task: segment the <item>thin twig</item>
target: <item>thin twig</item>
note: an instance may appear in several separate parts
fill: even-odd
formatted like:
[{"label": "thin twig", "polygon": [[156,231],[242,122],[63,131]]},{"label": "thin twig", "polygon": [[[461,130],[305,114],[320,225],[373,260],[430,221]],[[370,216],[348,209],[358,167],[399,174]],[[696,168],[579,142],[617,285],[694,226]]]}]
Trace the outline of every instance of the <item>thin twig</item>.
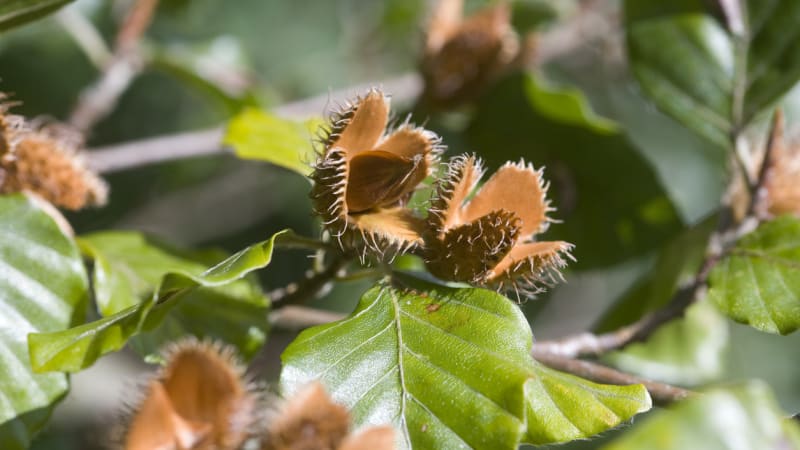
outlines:
[{"label": "thin twig", "polygon": [[647,389],[655,403],[659,405],[666,405],[684,399],[693,394],[691,391],[675,386],[642,378],[626,373],[592,362],[577,359],[544,351],[538,351],[534,349],[533,354],[534,359],[547,366],[557,370],[567,372],[596,382],[619,385],[643,384]]},{"label": "thin twig", "polygon": [[[222,143],[224,124],[210,129],[161,136],[91,149],[89,153],[89,165],[99,172],[108,173],[171,160],[214,154],[224,154],[227,150]],[[407,73],[379,82],[372,82],[354,86],[282,105],[272,109],[275,114],[290,119],[306,119],[311,116],[323,114],[332,102],[346,99],[376,85],[391,95],[394,102],[411,104],[422,90],[422,80],[417,73]],[[588,20],[585,12],[560,26],[554,27],[538,37],[535,64],[542,65],[575,50],[589,40],[606,31],[605,27],[594,27],[588,30],[585,25],[597,23],[596,19]]]},{"label": "thin twig", "polygon": [[220,127],[210,129],[132,141],[112,146],[96,149],[89,152],[89,163],[92,169],[101,173],[110,173],[134,168],[145,165],[212,154],[221,153],[223,149],[220,143],[224,134],[224,129]]},{"label": "thin twig", "polygon": [[130,9],[117,35],[114,53],[95,82],[83,90],[68,119],[68,123],[78,131],[85,135],[101,120],[113,111],[121,95],[126,91],[130,84],[144,68],[144,59],[137,46],[140,38],[151,22],[158,0],[137,0]]},{"label": "thin twig", "polygon": [[[224,125],[208,129],[160,136],[91,149],[89,153],[89,164],[95,170],[101,173],[109,173],[172,160],[226,153],[229,149],[222,144],[225,131]],[[377,83],[370,83],[351,87],[281,105],[272,110],[276,115],[291,119],[304,119],[316,115],[321,115],[332,102],[345,99],[376,85],[380,86],[387,92],[392,94],[393,100],[403,102],[411,101],[421,89],[421,81],[415,73],[408,73]]]},{"label": "thin twig", "polygon": [[275,327],[292,331],[298,331],[313,326],[321,325],[337,321],[346,317],[346,315],[341,313],[323,310],[296,305],[290,305],[271,312],[269,318],[271,324]]},{"label": "thin twig", "polygon": [[685,311],[695,300],[699,292],[706,284],[711,268],[720,260],[720,252],[710,252],[695,277],[690,284],[677,291],[667,306],[645,316],[633,323],[610,332],[602,334],[582,333],[557,340],[534,342],[534,351],[571,358],[575,358],[583,356],[598,356],[611,351],[621,349],[632,343],[644,341],[663,325],[683,315]]},{"label": "thin twig", "polygon": [[91,62],[97,68],[103,68],[108,64],[112,57],[112,53],[104,41],[102,36],[92,23],[82,14],[75,8],[69,7],[61,10],[56,16],[58,22],[72,38]]},{"label": "thin twig", "polygon": [[117,34],[116,39],[115,48],[121,52],[125,52],[138,45],[139,41],[151,23],[156,9],[160,0],[136,0],[132,7],[126,16]]},{"label": "thin twig", "polygon": [[285,287],[274,290],[267,295],[276,307],[282,308],[288,305],[295,305],[323,295],[329,290],[336,277],[340,275],[340,271],[351,261],[343,255],[335,254],[332,259],[322,271],[311,271],[307,274],[305,279],[299,282],[294,282]]}]

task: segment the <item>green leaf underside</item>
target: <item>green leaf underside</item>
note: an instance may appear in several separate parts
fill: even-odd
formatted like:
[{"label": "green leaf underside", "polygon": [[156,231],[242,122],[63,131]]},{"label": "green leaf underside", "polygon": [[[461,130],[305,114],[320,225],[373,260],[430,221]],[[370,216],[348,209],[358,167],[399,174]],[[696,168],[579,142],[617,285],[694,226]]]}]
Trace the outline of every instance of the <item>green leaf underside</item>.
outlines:
[{"label": "green leaf underside", "polygon": [[48,14],[71,2],[73,0],[5,0],[0,3],[0,31],[31,21]]},{"label": "green leaf underside", "polygon": [[779,450],[800,448],[800,429],[796,423],[784,418],[767,386],[757,381],[733,388],[709,391],[675,405],[673,409],[656,413],[610,444],[601,448],[605,450],[679,450],[692,449],[715,450],[736,450],[740,449]]},{"label": "green leaf underside", "polygon": [[227,132],[223,142],[232,147],[240,158],[262,160],[284,167],[305,176],[311,173],[311,165],[316,158],[313,143],[316,134],[323,120],[319,118],[314,118],[301,122],[284,119],[267,112],[256,109],[246,109],[229,122]]},{"label": "green leaf underside", "polygon": [[[235,346],[246,360],[253,356],[265,341],[268,325],[266,317],[268,302],[255,284],[243,278],[220,287],[199,287],[193,290],[165,317],[165,321],[153,331],[139,335],[132,343],[134,348],[144,355],[151,356],[157,353],[164,344],[189,334],[202,339],[208,337]],[[118,232],[100,232],[81,237],[78,241],[82,249],[94,262],[93,284],[95,292],[95,300],[102,315],[109,316],[149,299],[166,273],[178,271],[198,277],[208,268],[208,259],[178,251],[155,243],[139,232],[122,231]],[[228,256],[214,251],[211,261],[219,261]]]},{"label": "green leaf underside", "polygon": [[788,334],[800,327],[800,220],[788,215],[760,225],[754,232],[743,237],[730,252],[711,272],[709,282],[709,296],[719,309],[736,321],[747,324],[762,331],[773,333]]},{"label": "green leaf underside", "polygon": [[[767,109],[794,86],[800,77],[800,44],[794,24],[800,19],[800,3],[793,0],[749,0],[743,7],[746,28],[744,37],[731,37],[712,16],[695,13],[691,14],[663,15],[656,19],[631,21],[628,30],[628,48],[632,69],[644,90],[662,110],[705,138],[726,148],[730,148],[730,131],[742,128]],[[627,2],[626,10],[630,10],[636,2]],[[741,91],[741,100],[737,100],[737,91]]]},{"label": "green leaf underside", "polygon": [[[606,423],[601,431],[616,425],[641,409],[650,399],[640,386],[614,387],[599,386],[574,377],[566,383],[530,359],[531,332],[525,318],[514,304],[497,293],[480,289],[443,287],[398,274],[405,288],[395,288],[384,282],[368,290],[351,316],[339,322],[306,330],[284,351],[281,384],[285,394],[290,395],[313,380],[321,380],[336,400],[350,408],[357,426],[391,423],[401,433],[397,443],[402,448],[516,448],[526,434],[547,443],[550,436],[560,437],[558,430],[551,430],[552,417],[569,422],[582,412],[568,409],[569,400],[588,392],[603,398],[619,389],[630,393],[633,414]],[[562,391],[567,398],[553,396],[549,404],[538,404],[542,420],[531,423],[532,429],[526,432],[526,415],[531,391],[546,383],[553,383],[548,392]],[[543,380],[529,384],[538,375]]]},{"label": "green leaf underside", "polygon": [[82,311],[88,295],[88,284],[84,266],[75,243],[61,231],[52,218],[24,196],[0,196],[0,231],[3,235],[0,241],[0,369],[0,448],[7,449],[28,448],[32,434],[44,425],[53,406],[68,390],[67,377],[61,373],[37,374],[32,372],[27,345],[27,335],[31,332],[53,332],[68,327],[77,313]]},{"label": "green leaf underside", "polygon": [[621,370],[647,378],[678,385],[695,385],[713,380],[721,374],[724,367],[723,355],[728,341],[728,323],[712,305],[704,301],[691,306],[683,318],[673,321],[659,328],[646,342],[630,345],[622,351],[611,353],[604,359]]},{"label": "green leaf underside", "polygon": [[629,27],[628,42],[633,72],[645,90],[660,108],[702,136],[723,147],[727,147],[732,126],[733,50],[727,34],[712,18],[697,14],[645,21]]},{"label": "green leaf underside", "polygon": [[172,272],[165,275],[152,296],[137,304],[114,314],[84,325],[55,333],[30,334],[29,345],[33,367],[37,371],[47,371],[58,370],[74,372],[90,366],[97,358],[109,352],[118,350],[132,337],[144,331],[151,331],[163,322],[167,314],[179,301],[191,294],[199,287],[210,288],[227,285],[244,277],[250,272],[265,267],[271,260],[274,241],[282,233],[277,233],[268,240],[252,245],[230,257],[199,275],[182,272]]},{"label": "green leaf underside", "polygon": [[549,197],[557,209],[552,216],[563,222],[551,227],[541,239],[562,240],[575,244],[574,255],[577,261],[569,266],[576,270],[610,266],[655,249],[680,229],[682,223],[652,168],[613,123],[592,113],[585,98],[574,91],[547,87],[539,77],[529,74],[519,74],[500,81],[483,97],[467,131],[472,147],[490,149],[483,156],[490,167],[499,167],[508,160],[515,161],[523,158],[537,167],[545,167],[545,177],[550,183]]}]

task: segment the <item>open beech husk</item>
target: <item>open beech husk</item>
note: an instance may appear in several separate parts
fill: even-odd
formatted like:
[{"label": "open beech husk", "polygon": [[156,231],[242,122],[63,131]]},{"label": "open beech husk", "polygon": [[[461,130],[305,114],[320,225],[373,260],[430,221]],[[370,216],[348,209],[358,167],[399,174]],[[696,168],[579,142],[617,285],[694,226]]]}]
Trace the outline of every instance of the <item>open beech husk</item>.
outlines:
[{"label": "open beech husk", "polygon": [[9,104],[2,104],[3,96],[0,94],[0,193],[32,192],[59,207],[72,210],[77,210],[90,206],[100,206],[105,204],[107,196],[107,185],[94,173],[88,169],[82,153],[78,150],[79,136],[63,127],[51,126],[35,129],[25,122],[23,118],[8,113]]},{"label": "open beech husk", "polygon": [[350,434],[350,415],[344,407],[333,402],[320,383],[316,382],[309,385],[287,400],[283,406],[275,415],[269,426],[262,450],[394,450],[394,429],[388,426],[370,427],[354,434]]},{"label": "open beech husk", "polygon": [[467,18],[463,18],[463,0],[440,0],[435,7],[427,30],[421,70],[425,83],[423,96],[431,105],[443,107],[453,106],[476,97],[485,87],[492,80],[515,65],[520,54],[520,41],[511,24],[511,13],[509,5],[505,3],[496,4],[480,10]]},{"label": "open beech husk", "polygon": [[426,264],[431,273],[442,279],[466,282],[533,294],[560,278],[560,271],[566,264],[572,245],[562,241],[535,241],[535,235],[545,230],[550,221],[547,214],[551,210],[545,196],[547,188],[542,179],[542,172],[521,161],[517,164],[508,163],[499,169],[475,194],[471,200],[466,200],[483,175],[482,163],[473,156],[461,156],[452,161],[444,178],[439,181],[428,219],[430,231],[426,237]]},{"label": "open beech husk", "polygon": [[123,448],[129,450],[239,450],[253,432],[252,426],[256,420],[256,409],[257,397],[243,377],[244,370],[235,359],[231,349],[213,344],[189,340],[175,345],[168,351],[167,364],[156,378],[148,383],[144,398],[136,409],[128,425]]},{"label": "open beech husk", "polygon": [[314,184],[311,195],[315,213],[321,217],[327,230],[338,239],[344,250],[359,252],[364,258],[369,250],[382,258],[403,252],[422,244],[424,222],[404,206],[419,184],[430,174],[437,163],[440,151],[439,138],[433,133],[406,123],[393,130],[387,131],[389,119],[389,98],[376,88],[346,106],[333,115],[311,178]]}]

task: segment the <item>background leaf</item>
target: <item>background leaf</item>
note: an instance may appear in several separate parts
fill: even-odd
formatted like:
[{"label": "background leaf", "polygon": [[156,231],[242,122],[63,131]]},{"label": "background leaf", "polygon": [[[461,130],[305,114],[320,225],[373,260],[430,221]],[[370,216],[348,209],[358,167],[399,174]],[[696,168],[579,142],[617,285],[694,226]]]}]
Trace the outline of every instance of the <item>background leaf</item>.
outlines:
[{"label": "background leaf", "polygon": [[[744,29],[741,36],[731,36],[713,16],[698,13],[673,15],[661,14],[657,18],[646,20],[628,20],[628,51],[632,69],[643,88],[660,108],[699,134],[723,147],[730,147],[730,133],[742,129],[792,88],[800,77],[800,41],[785,30],[796,28],[792,25],[800,19],[800,3],[792,0],[773,0],[768,2],[749,0],[741,2]],[[653,17],[634,10],[637,2],[627,1],[625,13],[639,17]],[[676,8],[676,12],[695,11],[698,8]]]},{"label": "background leaf", "polygon": [[534,76],[526,74],[510,77],[501,82],[480,101],[479,108],[467,131],[472,146],[479,150],[490,166],[498,167],[508,160],[518,160],[521,156],[538,167],[545,166],[545,176],[551,183],[550,197],[557,210],[552,216],[564,222],[550,228],[546,239],[560,239],[574,243],[577,263],[569,266],[577,270],[607,266],[647,252],[662,244],[680,228],[681,224],[676,211],[659,183],[651,167],[609,121],[590,114],[585,99],[573,90],[562,91],[545,86]]},{"label": "background leaf", "polygon": [[27,337],[29,332],[54,332],[69,327],[83,312],[88,293],[88,284],[84,266],[77,248],[72,239],[64,234],[51,217],[28,198],[16,196],[0,196],[0,314],[0,422],[0,449],[24,449],[30,446],[31,436],[44,425],[54,404],[64,396],[68,389],[67,375],[61,373],[33,374],[28,354]]},{"label": "background leaf", "polygon": [[733,114],[732,110],[734,78],[733,47],[728,35],[713,18],[699,14],[690,14],[644,21],[628,26],[628,47],[631,69],[645,91],[661,109],[707,139],[723,147],[729,147],[729,136],[733,127]]},{"label": "background leaf", "polygon": [[74,372],[87,367],[103,354],[120,349],[132,337],[143,331],[152,330],[163,322],[166,316],[177,303],[193,293],[199,287],[217,287],[227,285],[242,278],[252,271],[265,267],[271,260],[274,241],[282,233],[276,233],[271,239],[250,246],[223,261],[199,275],[178,271],[167,273],[160,282],[152,296],[137,304],[114,314],[78,327],[55,333],[38,333],[29,335],[29,343],[32,365],[36,371],[47,371],[60,370]]},{"label": "background leaf", "polygon": [[652,267],[639,279],[608,309],[594,327],[597,332],[608,332],[633,323],[644,315],[667,305],[681,284],[690,280],[694,277],[704,258],[709,238],[717,226],[718,218],[715,214],[693,227],[689,228],[661,249]]},{"label": "background leaf", "polygon": [[714,380],[721,375],[724,368],[724,353],[728,343],[728,323],[715,307],[706,301],[700,301],[691,306],[682,318],[670,322],[659,328],[646,342],[629,345],[624,350],[611,353],[604,357],[605,361],[626,372],[635,374],[646,378],[679,385],[696,385]]},{"label": "background leaf", "polygon": [[286,168],[302,175],[308,175],[311,171],[311,165],[316,159],[313,142],[322,122],[319,118],[310,119],[303,122],[297,122],[281,118],[269,113],[256,109],[246,109],[230,121],[224,143],[234,148],[235,153],[241,158],[263,160]]},{"label": "background leaf", "polygon": [[727,257],[718,263],[711,272],[709,280],[709,297],[723,312],[736,321],[750,325],[760,330],[772,333],[788,334],[800,327],[800,219],[789,216],[785,216],[762,224],[756,230],[740,239]]},{"label": "background leaf", "polygon": [[609,445],[603,446],[602,450],[680,450],[688,449],[721,450],[748,449],[773,450],[800,448],[800,429],[797,424],[788,420],[780,410],[765,384],[754,382],[736,388],[711,391],[679,403],[671,410],[658,412]]},{"label": "background leaf", "polygon": [[[162,278],[168,273],[178,271],[196,276],[201,275],[213,262],[222,260],[227,256],[222,252],[209,252],[194,255],[158,244],[139,232],[100,232],[80,237],[79,246],[93,259],[95,300],[102,315],[108,316],[145,301],[152,296]],[[245,359],[250,359],[266,340],[268,325],[266,317],[269,303],[254,280],[243,279],[218,287],[199,287],[189,292],[177,306],[165,317],[164,322],[151,332],[136,336],[132,345],[141,353],[150,356],[157,354],[164,344],[187,334],[200,338],[209,337],[235,346]]]},{"label": "background leaf", "polygon": [[[401,433],[402,448],[516,448],[524,433],[530,440],[545,443],[566,435],[584,437],[614,426],[639,411],[649,408],[649,397],[642,386],[615,387],[601,386],[538,366],[530,357],[531,331],[517,306],[497,293],[481,289],[444,287],[400,275],[400,289],[383,282],[367,292],[352,315],[342,321],[304,331],[284,352],[281,384],[285,394],[290,395],[312,380],[320,380],[338,401],[350,408],[358,425],[392,423]],[[620,392],[618,410],[621,414],[612,421],[602,402]],[[580,420],[599,412],[607,419],[603,426],[581,428]],[[587,394],[595,403],[585,402]],[[480,419],[464,421],[464,416]]]},{"label": "background leaf", "polygon": [[20,25],[48,14],[71,2],[73,0],[3,0],[0,4],[0,31],[9,28]]}]

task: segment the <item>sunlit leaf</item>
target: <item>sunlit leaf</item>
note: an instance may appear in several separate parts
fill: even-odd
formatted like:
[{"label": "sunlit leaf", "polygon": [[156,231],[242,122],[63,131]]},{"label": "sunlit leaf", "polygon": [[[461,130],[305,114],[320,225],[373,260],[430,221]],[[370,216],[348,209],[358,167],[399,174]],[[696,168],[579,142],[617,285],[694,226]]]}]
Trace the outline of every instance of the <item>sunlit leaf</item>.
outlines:
[{"label": "sunlit leaf", "polygon": [[764,450],[779,450],[800,448],[800,428],[798,424],[786,419],[766,385],[756,382],[730,389],[720,389],[707,392],[677,404],[673,409],[656,413],[609,445],[603,446],[602,450],[683,450],[688,449],[721,450],[755,449]]},{"label": "sunlit leaf", "polygon": [[[521,440],[543,443],[586,437],[614,426],[649,407],[649,397],[642,386],[611,387],[598,385],[541,367],[530,358],[531,332],[525,318],[514,303],[494,292],[481,289],[446,287],[399,275],[395,287],[385,281],[367,292],[352,315],[339,322],[306,330],[284,351],[281,385],[288,396],[313,380],[320,380],[336,400],[351,409],[357,425],[392,423],[401,435],[400,448],[477,448],[516,449]],[[613,420],[606,405],[613,404],[618,415]],[[604,416],[586,425],[587,415]]]},{"label": "sunlit leaf", "polygon": [[32,363],[35,370],[40,372],[58,370],[74,372],[89,366],[102,355],[120,349],[132,337],[144,331],[152,330],[162,323],[167,315],[174,307],[200,287],[209,288],[227,285],[241,279],[251,272],[270,264],[274,242],[280,232],[268,240],[250,246],[200,274],[194,274],[183,271],[176,271],[166,274],[160,281],[152,296],[137,304],[96,321],[60,332],[48,333],[37,333],[29,335],[29,344]]},{"label": "sunlit leaf", "polygon": [[628,420],[636,414],[650,410],[652,401],[645,387],[641,385],[617,386],[597,384],[573,375],[560,372],[538,364],[534,367],[535,377],[528,381],[526,388],[527,430],[522,442],[538,445],[567,442],[593,436]]},{"label": "sunlit leaf", "polygon": [[316,134],[321,123],[321,119],[316,118],[301,122],[284,119],[267,112],[256,109],[246,109],[230,121],[224,143],[232,147],[237,155],[241,158],[263,160],[286,168],[302,175],[308,175],[311,171],[311,165],[316,157],[313,144]]},{"label": "sunlit leaf", "polygon": [[61,373],[36,374],[32,372],[26,339],[29,332],[56,332],[70,326],[83,312],[88,293],[88,282],[84,266],[77,248],[72,239],[64,234],[51,217],[28,199],[20,196],[1,196],[0,201],[0,270],[0,374],[0,449],[23,449],[29,447],[32,434],[43,426],[53,406],[68,390],[67,376]]},{"label": "sunlit leaf", "polygon": [[800,327],[800,220],[789,215],[763,224],[753,232],[743,237],[730,252],[711,272],[709,298],[726,314],[736,321],[748,324],[760,330],[772,333],[789,334]]}]

